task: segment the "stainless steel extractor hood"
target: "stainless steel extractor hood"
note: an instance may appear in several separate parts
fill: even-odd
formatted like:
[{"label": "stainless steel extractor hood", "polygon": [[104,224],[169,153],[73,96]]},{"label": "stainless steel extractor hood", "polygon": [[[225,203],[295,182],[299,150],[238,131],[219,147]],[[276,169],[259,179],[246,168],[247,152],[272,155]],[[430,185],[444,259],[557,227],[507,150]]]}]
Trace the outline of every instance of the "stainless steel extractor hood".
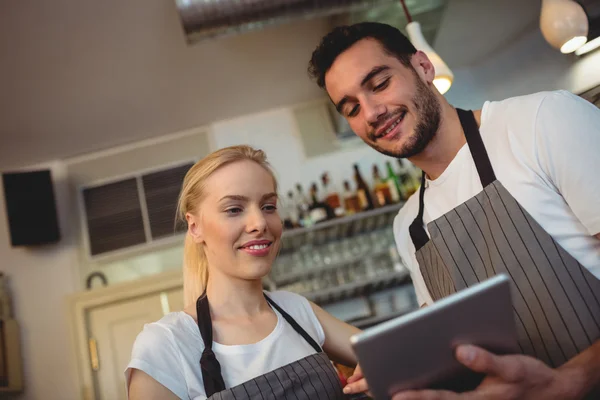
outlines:
[{"label": "stainless steel extractor hood", "polygon": [[365,9],[377,5],[394,2],[392,0],[176,0],[176,3],[188,43],[192,43],[203,39],[235,34],[260,29],[273,24],[287,22],[298,19],[320,17]]}]

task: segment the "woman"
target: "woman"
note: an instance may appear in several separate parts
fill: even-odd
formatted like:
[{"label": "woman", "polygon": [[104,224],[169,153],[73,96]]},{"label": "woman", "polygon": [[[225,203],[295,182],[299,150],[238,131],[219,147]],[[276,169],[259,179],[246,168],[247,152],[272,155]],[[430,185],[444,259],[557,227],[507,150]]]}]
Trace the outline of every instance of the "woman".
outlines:
[{"label": "woman", "polygon": [[[146,325],[136,340],[126,375],[129,399],[278,399],[282,398],[315,399],[342,399],[343,395],[340,383],[328,357],[347,365],[355,365],[356,361],[348,340],[357,329],[335,318],[297,294],[286,292],[263,293],[261,280],[270,270],[281,244],[282,222],[277,211],[277,183],[263,152],[246,146],[235,146],[214,152],[193,166],[185,177],[179,201],[179,215],[188,225],[184,254],[184,311],[169,314],[157,322]],[[345,392],[367,389],[358,366]]]}]

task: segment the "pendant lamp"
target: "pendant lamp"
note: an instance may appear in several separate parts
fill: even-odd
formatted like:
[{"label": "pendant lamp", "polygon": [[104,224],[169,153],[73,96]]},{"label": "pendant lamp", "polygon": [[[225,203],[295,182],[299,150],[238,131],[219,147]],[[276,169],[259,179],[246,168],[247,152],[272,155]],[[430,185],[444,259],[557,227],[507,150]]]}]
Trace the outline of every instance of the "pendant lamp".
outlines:
[{"label": "pendant lamp", "polygon": [[412,18],[407,8],[404,0],[400,0],[407,18],[408,22],[406,29],[409,39],[416,49],[424,52],[432,63],[435,70],[435,75],[433,83],[439,92],[442,94],[446,93],[450,88],[453,82],[454,76],[449,67],[428,43],[423,35],[420,23],[412,20]]},{"label": "pendant lamp", "polygon": [[578,3],[572,0],[542,0],[542,6],[540,18],[540,29],[546,41],[555,48],[559,49],[562,53],[566,54],[574,52],[586,43],[588,33],[589,25],[587,16],[582,6]]}]

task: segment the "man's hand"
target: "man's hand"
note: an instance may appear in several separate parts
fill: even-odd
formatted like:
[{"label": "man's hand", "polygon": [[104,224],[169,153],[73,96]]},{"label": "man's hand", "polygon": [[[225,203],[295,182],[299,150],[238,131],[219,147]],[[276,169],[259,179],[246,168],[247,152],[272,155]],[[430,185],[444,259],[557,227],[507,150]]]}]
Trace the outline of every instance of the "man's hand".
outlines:
[{"label": "man's hand", "polygon": [[343,391],[345,394],[349,394],[366,393],[370,395],[368,392],[368,385],[360,367],[360,365],[357,365],[352,376],[347,379],[348,384],[344,387]]},{"label": "man's hand", "polygon": [[550,368],[542,362],[534,358],[521,355],[498,356],[474,346],[465,345],[458,347],[456,354],[458,361],[474,371],[486,374],[486,378],[482,382],[474,391],[460,394],[446,391],[423,390],[402,392],[395,395],[391,400],[459,400],[500,399],[504,400],[523,399],[565,400],[576,398],[572,393],[571,385],[573,377],[567,376],[568,372]]}]

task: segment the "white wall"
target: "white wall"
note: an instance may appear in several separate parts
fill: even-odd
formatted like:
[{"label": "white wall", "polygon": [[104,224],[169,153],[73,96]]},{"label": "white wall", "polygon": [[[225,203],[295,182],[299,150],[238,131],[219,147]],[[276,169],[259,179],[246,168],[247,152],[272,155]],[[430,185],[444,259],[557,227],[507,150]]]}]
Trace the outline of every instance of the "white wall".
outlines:
[{"label": "white wall", "polygon": [[67,400],[79,398],[76,382],[77,377],[70,340],[65,299],[66,294],[74,292],[77,287],[76,248],[67,222],[69,214],[69,198],[66,169],[62,163],[57,162],[47,165],[38,165],[33,168],[51,168],[55,185],[55,192],[61,228],[62,239],[59,245],[49,245],[35,249],[11,248],[9,232],[4,203],[4,192],[0,190],[0,270],[9,278],[9,288],[12,294],[14,317],[20,324],[22,350],[24,362],[24,376],[25,392],[18,398],[25,399],[56,399]]},{"label": "white wall", "polygon": [[265,151],[269,161],[275,170],[279,179],[280,192],[283,196],[289,190],[295,190],[295,183],[301,183],[306,192],[312,182],[316,182],[320,185],[320,177],[323,172],[328,171],[331,179],[341,190],[343,180],[349,180],[354,187],[352,164],[358,162],[362,175],[367,181],[371,180],[372,164],[377,163],[380,167],[380,171],[384,172],[384,162],[391,159],[376,152],[362,143],[355,147],[326,155],[312,158],[305,158],[299,137],[299,133],[292,112],[291,108],[282,108],[215,123],[212,127],[213,143],[219,148],[237,144],[248,144]]},{"label": "white wall", "polygon": [[595,86],[600,84],[600,50],[579,58],[573,55],[564,55],[552,48],[546,43],[537,27],[524,35],[509,47],[489,58],[484,62],[474,67],[453,70],[455,77],[454,84],[445,97],[454,105],[476,109],[481,107],[485,100],[500,100],[510,97],[528,94],[540,91],[563,89],[579,94]]}]

